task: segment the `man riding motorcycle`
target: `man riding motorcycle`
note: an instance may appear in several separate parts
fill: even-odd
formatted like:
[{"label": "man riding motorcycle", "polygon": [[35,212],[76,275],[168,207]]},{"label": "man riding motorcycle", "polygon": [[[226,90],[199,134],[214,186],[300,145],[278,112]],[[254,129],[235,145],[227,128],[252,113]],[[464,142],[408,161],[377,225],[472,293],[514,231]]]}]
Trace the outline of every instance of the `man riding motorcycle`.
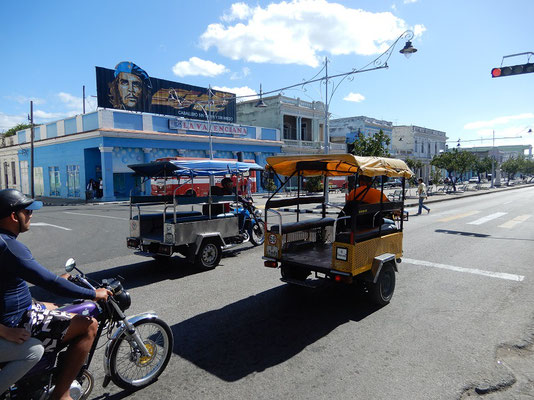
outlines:
[{"label": "man riding motorcycle", "polygon": [[9,327],[24,327],[30,332],[31,336],[40,339],[45,347],[45,351],[52,351],[58,346],[68,345],[64,364],[61,368],[52,397],[52,399],[70,400],[69,388],[84,362],[96,335],[98,324],[93,318],[70,314],[56,310],[54,305],[33,301],[26,281],[59,295],[67,297],[89,299],[97,301],[106,299],[110,293],[108,289],[100,288],[95,290],[83,288],[65,279],[50,272],[36,261],[27,247],[16,239],[18,235],[29,230],[32,212],[41,208],[43,203],[35,201],[14,189],[0,190],[0,273],[2,278],[0,282],[0,323]]}]

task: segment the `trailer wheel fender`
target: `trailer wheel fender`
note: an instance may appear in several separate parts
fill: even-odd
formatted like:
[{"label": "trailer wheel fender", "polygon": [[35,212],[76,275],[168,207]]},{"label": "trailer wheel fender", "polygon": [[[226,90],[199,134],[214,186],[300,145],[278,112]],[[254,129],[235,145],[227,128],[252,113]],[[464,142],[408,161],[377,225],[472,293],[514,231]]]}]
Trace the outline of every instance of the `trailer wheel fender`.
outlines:
[{"label": "trailer wheel fender", "polygon": [[376,283],[381,270],[384,264],[391,263],[395,271],[398,272],[397,262],[394,254],[389,253],[385,253],[374,258],[371,271],[372,277],[372,283]]}]

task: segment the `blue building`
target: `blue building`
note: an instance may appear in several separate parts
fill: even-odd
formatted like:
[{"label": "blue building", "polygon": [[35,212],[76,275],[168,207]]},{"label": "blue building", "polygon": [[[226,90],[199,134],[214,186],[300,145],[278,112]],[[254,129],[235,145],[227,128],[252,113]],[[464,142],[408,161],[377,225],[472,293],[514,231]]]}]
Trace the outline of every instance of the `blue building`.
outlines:
[{"label": "blue building", "polygon": [[[216,122],[209,124],[204,121],[142,113],[106,109],[102,109],[92,113],[81,115],[40,126],[34,128],[34,186],[36,195],[69,198],[85,199],[85,189],[91,179],[103,181],[103,200],[107,201],[127,197],[132,189],[139,186],[140,181],[126,165],[137,163],[150,162],[162,157],[183,157],[210,158],[210,135],[207,126],[211,126],[211,140],[214,158],[237,159],[238,152],[242,152],[244,160],[252,160],[261,165],[265,165],[266,157],[280,153],[283,143],[280,139],[280,131],[275,129]],[[26,129],[18,132],[8,145],[0,149],[0,167],[12,169],[17,166],[18,171],[1,171],[0,187],[14,187],[26,193],[30,193],[30,151],[31,129]],[[257,179],[258,190],[262,192],[261,179]],[[7,154],[11,157],[8,163],[1,159]],[[144,188],[145,192],[150,189],[147,183]],[[14,149],[18,149],[14,160]]]}]

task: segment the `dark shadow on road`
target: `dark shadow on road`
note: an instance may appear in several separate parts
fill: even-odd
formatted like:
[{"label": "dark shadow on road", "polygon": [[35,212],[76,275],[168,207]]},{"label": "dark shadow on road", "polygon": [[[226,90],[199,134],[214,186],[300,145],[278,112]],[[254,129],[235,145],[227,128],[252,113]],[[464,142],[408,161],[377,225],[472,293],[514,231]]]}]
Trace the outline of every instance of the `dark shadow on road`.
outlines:
[{"label": "dark shadow on road", "polygon": [[234,382],[254,372],[259,372],[288,360],[341,325],[351,321],[360,321],[379,309],[366,302],[364,297],[355,293],[347,288],[339,286],[313,290],[282,285],[218,309],[201,314],[172,326],[175,342],[173,352],[226,382]]},{"label": "dark shadow on road", "polygon": [[[127,290],[157,283],[161,281],[180,279],[192,275],[210,271],[203,271],[196,268],[185,260],[174,256],[170,262],[161,262],[148,258],[144,261],[136,263],[122,265],[95,272],[86,274],[90,280],[100,282],[104,279],[110,279],[121,275],[123,285]],[[57,296],[46,290],[38,287],[34,286],[30,288],[33,297],[39,299],[39,301],[46,301],[62,303],[67,303],[72,301],[72,299]],[[80,267],[83,272],[83,266]]]},{"label": "dark shadow on road", "polygon": [[[123,399],[129,397],[133,393],[135,392],[129,391],[124,390],[116,394],[105,393],[99,396],[93,398],[93,400],[118,400]],[[151,389],[147,389],[145,390],[149,390]]]},{"label": "dark shadow on road", "polygon": [[456,231],[452,230],[436,229],[435,232],[438,233],[443,233],[447,234],[464,236],[469,237],[473,237],[489,239],[505,240],[528,241],[534,241],[534,239],[526,238],[499,237],[492,236],[487,234],[483,234],[472,232]]}]

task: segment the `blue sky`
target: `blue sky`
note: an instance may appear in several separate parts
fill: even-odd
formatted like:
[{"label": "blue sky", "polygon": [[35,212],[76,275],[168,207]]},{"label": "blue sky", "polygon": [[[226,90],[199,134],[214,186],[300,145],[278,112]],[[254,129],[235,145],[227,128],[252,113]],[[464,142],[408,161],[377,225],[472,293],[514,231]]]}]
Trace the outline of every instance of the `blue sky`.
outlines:
[{"label": "blue sky", "polygon": [[[500,66],[503,55],[534,51],[533,0],[518,0],[511,2],[488,0],[303,0],[239,2],[222,0],[172,1],[99,1],[83,2],[59,1],[5,1],[1,3],[0,47],[2,56],[0,67],[0,132],[26,120],[30,99],[34,100],[35,118],[39,124],[82,112],[82,85],[86,85],[87,109],[94,110],[96,90],[95,66],[113,68],[119,61],[133,61],[154,77],[196,85],[232,89],[239,94],[257,94],[261,83],[265,93],[312,78],[321,71],[326,56],[329,60],[329,73],[334,74],[361,68],[371,62],[406,29],[413,29],[417,35],[412,41],[418,52],[408,59],[397,52],[405,45],[403,40],[398,42],[388,62],[389,68],[355,75],[354,80],[343,80],[332,97],[330,107],[333,118],[363,115],[399,124],[411,124],[445,131],[452,142],[461,137],[466,146],[491,145],[491,141],[466,142],[491,137],[494,129],[496,137],[524,136],[520,139],[496,140],[496,144],[534,144],[534,111],[534,73],[493,79],[490,74],[492,67]],[[312,84],[303,89],[287,90],[284,95],[309,100],[324,101],[324,85]],[[505,60],[504,65],[527,63],[527,55]]]}]

